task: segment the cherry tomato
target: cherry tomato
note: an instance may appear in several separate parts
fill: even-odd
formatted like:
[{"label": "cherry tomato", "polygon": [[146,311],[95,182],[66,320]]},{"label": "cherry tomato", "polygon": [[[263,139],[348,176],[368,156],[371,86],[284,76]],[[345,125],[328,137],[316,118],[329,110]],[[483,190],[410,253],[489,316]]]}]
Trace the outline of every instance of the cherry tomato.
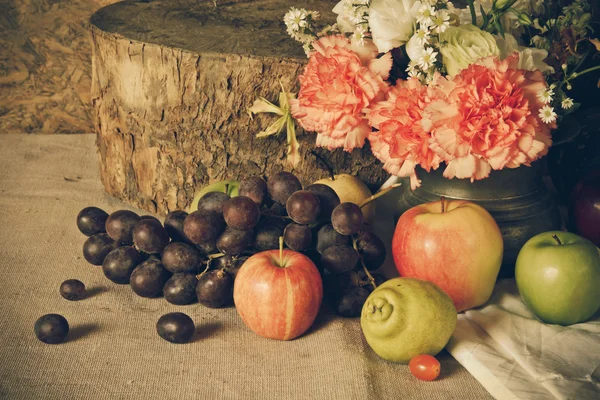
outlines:
[{"label": "cherry tomato", "polygon": [[433,356],[424,354],[425,355],[419,355],[411,359],[409,364],[409,368],[413,376],[421,380],[428,381],[434,380],[439,376],[440,372],[440,364],[438,360]]}]

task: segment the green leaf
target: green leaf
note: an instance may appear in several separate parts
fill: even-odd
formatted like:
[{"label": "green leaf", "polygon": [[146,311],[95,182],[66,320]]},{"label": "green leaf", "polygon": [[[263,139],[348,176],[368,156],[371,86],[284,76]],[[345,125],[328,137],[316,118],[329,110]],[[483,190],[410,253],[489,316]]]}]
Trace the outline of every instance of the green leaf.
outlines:
[{"label": "green leaf", "polygon": [[503,39],[505,36],[505,32],[503,27],[501,23],[498,19],[494,19],[494,24],[498,32]]},{"label": "green leaf", "polygon": [[248,110],[250,117],[252,117],[252,114],[265,113],[274,113],[283,116],[284,114],[283,110],[267,100],[262,97],[258,97],[253,104]]}]

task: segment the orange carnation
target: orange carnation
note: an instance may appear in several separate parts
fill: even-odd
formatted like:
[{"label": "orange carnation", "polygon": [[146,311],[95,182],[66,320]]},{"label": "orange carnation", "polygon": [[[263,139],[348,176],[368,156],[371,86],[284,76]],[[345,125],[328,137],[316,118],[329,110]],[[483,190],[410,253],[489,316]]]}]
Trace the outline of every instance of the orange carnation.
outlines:
[{"label": "orange carnation", "polygon": [[317,145],[326,147],[330,149],[342,147],[347,151],[363,146],[365,140],[371,129],[364,115],[364,109],[376,101],[383,99],[388,89],[386,81],[392,64],[391,55],[387,54],[378,59],[376,47],[371,43],[365,43],[365,46],[353,46],[349,40],[342,35],[336,36],[326,36],[313,43],[314,51],[310,54],[309,61],[303,73],[299,78],[300,90],[297,99],[290,101],[292,115],[305,130],[317,132]]}]

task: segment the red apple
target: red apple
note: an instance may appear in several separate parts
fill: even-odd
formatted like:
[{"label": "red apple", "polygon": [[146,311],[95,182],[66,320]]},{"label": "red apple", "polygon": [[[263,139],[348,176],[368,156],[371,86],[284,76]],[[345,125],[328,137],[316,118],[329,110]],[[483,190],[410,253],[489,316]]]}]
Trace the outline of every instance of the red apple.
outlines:
[{"label": "red apple", "polygon": [[577,233],[593,242],[598,247],[600,247],[600,171],[593,171],[577,183],[572,192],[570,200],[570,213],[572,222]]},{"label": "red apple", "polygon": [[234,300],[236,308],[245,325],[259,335],[268,338],[282,340],[291,340],[306,332],[313,323],[321,306],[323,294],[323,286],[321,277],[314,263],[307,256],[294,251],[284,250],[281,255],[279,250],[271,250],[255,254],[247,260],[237,274],[234,285]]},{"label": "red apple", "polygon": [[493,218],[484,208],[471,202],[460,200],[443,200],[419,205],[408,210],[400,218],[397,224],[392,243],[392,252],[396,267],[401,276],[417,278],[435,283],[451,297],[458,312],[484,304],[490,297],[501,266],[503,253],[503,239],[497,224]]}]

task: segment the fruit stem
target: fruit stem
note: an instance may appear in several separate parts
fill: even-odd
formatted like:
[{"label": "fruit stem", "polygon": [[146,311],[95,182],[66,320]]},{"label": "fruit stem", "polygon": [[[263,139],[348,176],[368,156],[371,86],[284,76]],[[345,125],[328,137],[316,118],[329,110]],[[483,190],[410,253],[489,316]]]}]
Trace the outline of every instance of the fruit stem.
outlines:
[{"label": "fruit stem", "polygon": [[562,242],[561,241],[556,234],[552,234],[554,235],[552,236],[555,241],[556,241],[558,245],[562,245]]},{"label": "fruit stem", "polygon": [[212,254],[208,255],[208,259],[211,260],[217,258],[219,258],[225,256],[225,254],[223,253],[214,253],[216,254]]},{"label": "fruit stem", "polygon": [[358,204],[360,208],[361,208],[380,197],[388,193],[392,190],[402,185],[401,183],[397,183],[392,185],[387,188],[380,191],[364,200],[359,204]]},{"label": "fruit stem", "polygon": [[282,268],[283,266],[283,252],[284,242],[284,238],[285,237],[281,236],[279,238],[279,253],[280,261],[279,259],[280,265]]},{"label": "fruit stem", "polygon": [[335,181],[335,175],[333,169],[325,159],[315,151],[313,150],[310,152],[316,157],[317,161],[323,165],[330,176],[333,182],[334,179]]},{"label": "fruit stem", "polygon": [[224,193],[227,194],[228,194],[229,188],[230,185],[227,182],[224,186]]},{"label": "fruit stem", "polygon": [[445,198],[443,195],[440,199],[441,205],[441,213],[445,213]]},{"label": "fruit stem", "polygon": [[196,276],[197,279],[200,279],[201,276],[206,273],[210,266],[210,261],[211,263],[212,259],[209,259],[209,260],[204,271],[197,275]]},{"label": "fruit stem", "polygon": [[[377,286],[373,277],[368,270],[366,266],[362,257],[361,255],[359,258],[361,264],[364,271],[367,276],[370,283],[373,287],[374,289],[378,287]],[[352,238],[353,248],[358,252],[357,242],[355,237],[353,236]]]}]

